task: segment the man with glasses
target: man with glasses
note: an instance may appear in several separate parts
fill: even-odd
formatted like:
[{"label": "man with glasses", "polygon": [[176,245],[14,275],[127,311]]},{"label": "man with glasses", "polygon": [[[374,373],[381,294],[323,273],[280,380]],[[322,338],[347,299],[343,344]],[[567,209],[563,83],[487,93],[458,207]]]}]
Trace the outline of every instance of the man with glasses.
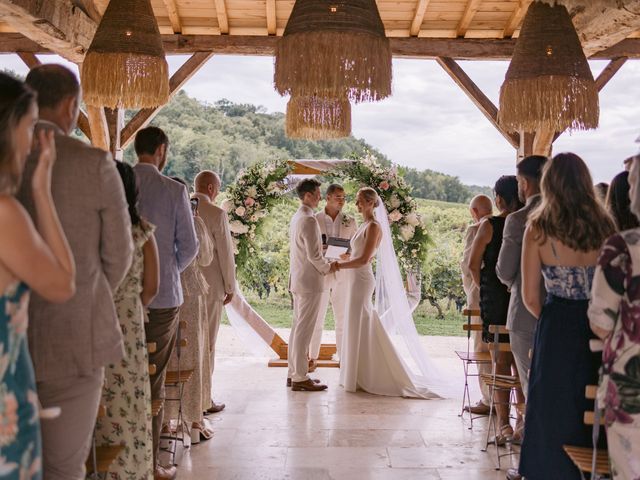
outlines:
[{"label": "man with glasses", "polygon": [[[323,292],[317,321],[314,331],[309,350],[311,369],[315,368],[320,351],[323,328],[329,301],[331,301],[334,316],[336,336],[337,357],[339,358],[342,338],[344,310],[346,298],[345,297],[344,272],[336,272],[325,277],[325,285],[327,289]],[[337,184],[331,184],[326,191],[326,207],[315,215],[320,227],[323,241],[323,247],[326,251],[328,239],[332,237],[350,240],[356,234],[357,226],[354,218],[343,213],[342,212],[346,199],[344,187]]]}]

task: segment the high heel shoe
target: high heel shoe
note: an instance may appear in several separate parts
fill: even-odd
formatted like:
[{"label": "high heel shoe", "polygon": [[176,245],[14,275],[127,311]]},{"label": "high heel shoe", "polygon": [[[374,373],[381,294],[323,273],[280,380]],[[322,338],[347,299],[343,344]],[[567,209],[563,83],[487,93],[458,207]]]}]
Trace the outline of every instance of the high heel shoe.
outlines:
[{"label": "high heel shoe", "polygon": [[203,424],[193,424],[191,428],[191,434],[190,432],[191,440],[191,444],[198,444],[202,440],[206,441],[213,437],[214,432],[208,428]]},{"label": "high heel shoe", "polygon": [[504,446],[508,442],[512,440],[514,433],[513,429],[510,424],[506,424],[500,427],[500,433],[495,436],[495,440],[496,446]]}]

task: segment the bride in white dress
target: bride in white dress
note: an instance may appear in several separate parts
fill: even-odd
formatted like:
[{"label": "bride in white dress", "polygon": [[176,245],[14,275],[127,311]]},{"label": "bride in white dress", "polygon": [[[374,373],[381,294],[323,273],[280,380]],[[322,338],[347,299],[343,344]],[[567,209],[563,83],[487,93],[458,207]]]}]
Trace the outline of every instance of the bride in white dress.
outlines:
[{"label": "bride in white dress", "polygon": [[[351,242],[352,251],[350,260],[339,264],[339,269],[348,271],[347,284],[348,292],[340,369],[340,384],[349,392],[360,390],[379,395],[423,398],[427,399],[441,398],[448,389],[446,383],[430,362],[423,350],[413,321],[394,251],[386,212],[375,190],[367,187],[357,192],[356,205],[364,220]],[[377,252],[378,256],[376,269],[377,277],[373,274],[372,261]],[[371,301],[375,290],[376,296],[376,308]]]}]

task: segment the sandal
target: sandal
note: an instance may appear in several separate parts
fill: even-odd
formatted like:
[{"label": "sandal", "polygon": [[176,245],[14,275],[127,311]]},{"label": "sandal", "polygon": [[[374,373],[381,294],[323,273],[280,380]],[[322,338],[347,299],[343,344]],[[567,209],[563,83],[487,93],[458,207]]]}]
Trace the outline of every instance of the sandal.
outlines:
[{"label": "sandal", "polygon": [[510,424],[506,424],[500,427],[500,433],[495,436],[495,440],[496,446],[504,446],[507,442],[511,442],[513,438],[514,434],[513,429]]}]

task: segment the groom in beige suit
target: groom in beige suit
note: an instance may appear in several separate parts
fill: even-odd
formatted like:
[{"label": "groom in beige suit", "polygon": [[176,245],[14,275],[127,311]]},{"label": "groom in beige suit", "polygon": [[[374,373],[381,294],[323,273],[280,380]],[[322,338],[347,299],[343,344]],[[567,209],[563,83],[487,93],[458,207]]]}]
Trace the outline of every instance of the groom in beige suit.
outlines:
[{"label": "groom in beige suit", "polygon": [[317,320],[323,293],[325,289],[325,275],[334,272],[336,264],[329,263],[323,256],[320,227],[313,213],[320,200],[320,183],[313,179],[307,179],[299,183],[296,190],[302,204],[290,222],[290,273],[289,288],[293,297],[293,320],[288,347],[288,376],[293,391],[318,391],[325,390],[327,386],[310,379],[308,375],[309,365],[309,346]]},{"label": "groom in beige suit", "polygon": [[[211,265],[201,268],[209,285],[209,290],[207,294],[207,314],[209,318],[210,337],[209,342],[211,358],[211,375],[213,375],[215,360],[215,345],[220,325],[223,306],[227,304],[232,300],[236,284],[234,250],[226,212],[213,203],[219,193],[221,184],[219,176],[214,172],[206,170],[199,173],[194,180],[195,193],[193,197],[198,199],[198,213],[209,230],[214,246],[214,253]],[[212,399],[211,406],[207,409],[207,413],[217,413],[225,408],[225,404],[215,404]]]}]

